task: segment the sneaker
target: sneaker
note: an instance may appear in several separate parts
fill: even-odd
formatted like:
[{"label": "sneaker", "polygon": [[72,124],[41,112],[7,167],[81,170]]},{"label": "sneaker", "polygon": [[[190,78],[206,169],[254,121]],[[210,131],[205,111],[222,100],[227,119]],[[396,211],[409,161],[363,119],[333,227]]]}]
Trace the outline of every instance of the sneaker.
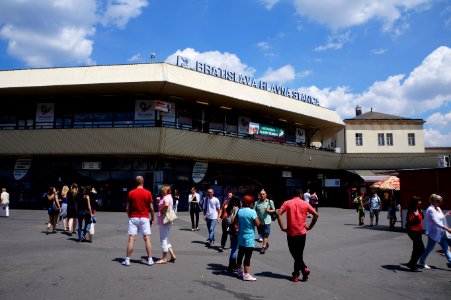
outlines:
[{"label": "sneaker", "polygon": [[196,229],[198,232],[200,230],[198,226]]},{"label": "sneaker", "polygon": [[308,279],[309,273],[310,275],[310,271],[306,266],[304,269],[304,272],[301,273],[303,274],[302,281],[307,281]]},{"label": "sneaker", "polygon": [[154,265],[154,260],[151,258],[149,258],[148,261],[148,265],[150,266]]},{"label": "sneaker", "polygon": [[130,266],[130,261],[128,260],[123,260],[121,264],[125,266]]},{"label": "sneaker", "polygon": [[422,268],[427,269],[431,269],[431,267],[426,264],[420,264],[419,267]]},{"label": "sneaker", "polygon": [[299,277],[294,275],[293,274],[292,281],[295,282],[299,282]]},{"label": "sneaker", "polygon": [[241,268],[237,268],[236,271],[237,275],[239,278],[243,277],[243,269]]},{"label": "sneaker", "polygon": [[260,238],[259,237],[258,242],[263,242],[263,240],[264,239]]},{"label": "sneaker", "polygon": [[255,281],[258,279],[254,277],[248,273],[247,273],[243,275],[243,280],[246,281]]},{"label": "sneaker", "polygon": [[265,254],[265,249],[263,246],[260,251],[260,254]]}]

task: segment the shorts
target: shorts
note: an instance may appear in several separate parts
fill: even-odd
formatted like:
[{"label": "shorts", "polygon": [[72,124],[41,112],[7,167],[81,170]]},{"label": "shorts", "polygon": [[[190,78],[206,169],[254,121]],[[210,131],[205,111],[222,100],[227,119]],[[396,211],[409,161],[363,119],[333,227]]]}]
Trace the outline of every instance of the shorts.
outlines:
[{"label": "shorts", "polygon": [[135,235],[139,234],[146,235],[150,235],[151,233],[149,218],[129,218],[128,227],[128,234],[131,235]]},{"label": "shorts", "polygon": [[269,237],[270,233],[270,230],[271,224],[265,224],[263,225],[259,225],[257,228],[258,233],[263,237]]}]

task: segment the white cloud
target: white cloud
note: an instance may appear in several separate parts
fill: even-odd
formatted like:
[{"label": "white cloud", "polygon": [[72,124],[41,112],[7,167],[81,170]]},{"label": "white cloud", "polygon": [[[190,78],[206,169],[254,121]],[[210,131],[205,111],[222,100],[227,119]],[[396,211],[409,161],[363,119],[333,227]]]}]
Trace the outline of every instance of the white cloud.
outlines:
[{"label": "white cloud", "polygon": [[261,41],[263,42],[259,42],[257,45],[257,47],[263,50],[266,50],[270,48],[270,46],[267,42]]},{"label": "white cloud", "polygon": [[279,2],[281,0],[260,0],[258,1],[264,5],[266,9],[271,10],[273,6]]},{"label": "white cloud", "polygon": [[451,132],[447,132],[443,133],[437,130],[429,128],[425,128],[427,129],[424,129],[424,133],[425,145],[428,147],[449,147],[450,145],[451,136]]},{"label": "white cloud", "polygon": [[380,48],[378,49],[372,49],[371,52],[372,53],[375,55],[381,55],[385,54],[388,50],[386,49]]},{"label": "white cloud", "polygon": [[131,19],[141,15],[142,9],[148,6],[148,0],[109,0],[105,11],[101,20],[101,23],[106,26],[112,24],[113,24],[119,28],[123,29],[129,21]]},{"label": "white cloud", "polygon": [[144,61],[142,57],[141,53],[136,53],[138,54],[135,54],[126,60],[129,62],[132,63],[144,62]]},{"label": "white cloud", "polygon": [[240,74],[253,77],[255,73],[255,69],[248,66],[240,61],[240,59],[236,55],[227,52],[221,53],[218,51],[209,51],[201,53],[191,48],[187,48],[183,50],[178,50],[167,58],[165,62],[176,64],[176,59],[178,55],[188,58],[192,61],[197,61],[209,64],[209,65],[224,69],[236,72]]},{"label": "white cloud", "polygon": [[[408,75],[400,74],[391,76],[384,80],[375,82],[365,91],[361,93],[354,93],[348,87],[326,88],[321,89],[315,86],[298,88],[298,91],[318,98],[322,106],[335,109],[342,119],[355,117],[355,105],[362,106],[364,113],[370,110],[405,117],[419,118],[417,116],[440,109],[444,110],[451,101],[451,54],[451,48],[443,46],[435,50],[425,58],[421,64]],[[426,118],[425,129],[425,140],[426,146],[449,146],[451,138],[451,112],[436,112]]]},{"label": "white cloud", "polygon": [[12,0],[0,2],[0,37],[8,42],[7,50],[9,55],[25,62],[30,67],[45,67],[60,64],[72,63],[89,64],[94,63],[90,57],[93,49],[93,41],[89,38],[94,35],[95,31],[93,24],[96,18],[95,13],[96,6],[95,2],[87,0],[74,1],[62,0],[56,1],[44,0],[40,1],[24,0]]},{"label": "white cloud", "polygon": [[86,64],[95,64],[91,57],[94,45],[93,39],[96,32],[96,25],[101,21],[103,25],[112,25],[123,28],[131,18],[138,16],[148,4],[148,0],[109,0],[104,7],[101,0],[9,0],[0,2],[0,38],[7,41],[7,51],[9,55],[26,63],[30,67],[48,67],[57,65]]},{"label": "white cloud", "polygon": [[296,75],[296,73],[294,67],[290,65],[286,65],[276,70],[269,68],[259,80],[267,82],[277,83],[281,84],[286,83],[295,79]]},{"label": "white cloud", "polygon": [[430,126],[434,126],[441,127],[446,128],[444,127],[451,128],[451,112],[444,114],[438,112],[433,114],[426,119],[427,124]]},{"label": "white cloud", "polygon": [[323,51],[331,49],[336,50],[340,49],[347,43],[353,40],[350,36],[350,32],[348,30],[346,33],[340,34],[335,34],[328,36],[328,41],[326,45],[316,47],[313,51]]},{"label": "white cloud", "polygon": [[[383,31],[390,31],[396,28],[396,23],[400,21],[404,13],[408,11],[427,9],[435,0],[360,0],[356,1],[342,0],[292,0],[294,4],[297,13],[302,16],[335,30],[347,28],[358,25],[364,24],[373,20],[377,20],[383,22]],[[402,24],[403,28],[407,25]]]}]

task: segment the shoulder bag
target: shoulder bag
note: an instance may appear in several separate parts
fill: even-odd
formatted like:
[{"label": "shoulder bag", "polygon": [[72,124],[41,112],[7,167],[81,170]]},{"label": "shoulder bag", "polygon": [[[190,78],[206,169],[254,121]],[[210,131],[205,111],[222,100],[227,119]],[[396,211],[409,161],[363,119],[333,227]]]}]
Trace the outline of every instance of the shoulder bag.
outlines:
[{"label": "shoulder bag", "polygon": [[177,219],[177,217],[174,211],[171,206],[169,206],[165,213],[163,221],[163,224],[167,224],[171,223]]}]

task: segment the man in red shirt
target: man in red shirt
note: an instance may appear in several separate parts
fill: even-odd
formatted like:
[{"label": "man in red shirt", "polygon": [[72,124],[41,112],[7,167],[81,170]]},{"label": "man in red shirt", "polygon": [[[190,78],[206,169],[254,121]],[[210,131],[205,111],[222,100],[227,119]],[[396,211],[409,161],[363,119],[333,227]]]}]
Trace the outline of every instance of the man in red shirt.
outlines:
[{"label": "man in red shirt", "polygon": [[[130,266],[130,257],[132,253],[137,234],[142,234],[145,244],[146,251],[148,256],[148,265],[153,265],[154,263],[151,252],[151,244],[150,237],[151,233],[150,226],[154,219],[154,215],[153,200],[151,192],[144,188],[144,180],[142,176],[137,176],[136,179],[137,188],[136,188],[129,192],[127,200],[126,211],[129,218],[128,227],[128,232],[129,236],[126,257],[122,264],[126,266]],[[150,215],[150,223],[149,220],[149,213]]]},{"label": "man in red shirt", "polygon": [[[307,231],[311,230],[315,224],[318,218],[318,214],[312,206],[308,202],[301,200],[302,190],[295,190],[294,197],[290,200],[285,201],[280,208],[278,214],[278,222],[281,230],[287,233],[287,239],[289,250],[294,260],[294,272],[292,273],[294,282],[298,282],[300,273],[302,271],[302,281],[307,281],[310,271],[305,264],[303,258],[303,253],[305,246]],[[306,226],[306,220],[309,212],[313,217],[309,226]],[[281,217],[286,212],[287,225],[286,227]]]}]

